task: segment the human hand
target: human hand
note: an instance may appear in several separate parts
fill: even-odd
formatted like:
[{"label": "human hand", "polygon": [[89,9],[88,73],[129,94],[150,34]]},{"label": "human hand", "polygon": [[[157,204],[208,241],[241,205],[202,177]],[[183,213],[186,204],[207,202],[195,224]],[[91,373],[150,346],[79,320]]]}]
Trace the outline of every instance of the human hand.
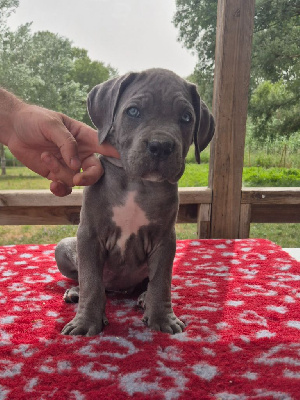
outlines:
[{"label": "human hand", "polygon": [[56,196],[64,196],[71,193],[73,185],[90,185],[96,182],[104,172],[98,157],[93,153],[98,153],[109,156],[119,158],[117,150],[110,145],[106,143],[99,145],[96,131],[90,127],[63,114],[39,107],[23,103],[22,107],[15,113],[13,124],[14,128],[7,145],[13,155],[30,169],[53,182],[50,185],[50,189]]}]

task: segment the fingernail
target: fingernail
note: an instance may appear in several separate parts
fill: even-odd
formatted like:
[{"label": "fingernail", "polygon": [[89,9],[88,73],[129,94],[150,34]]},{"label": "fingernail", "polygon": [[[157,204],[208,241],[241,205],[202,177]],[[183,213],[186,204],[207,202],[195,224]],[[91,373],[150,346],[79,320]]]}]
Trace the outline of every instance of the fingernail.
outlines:
[{"label": "fingernail", "polygon": [[42,161],[47,164],[49,165],[50,164],[52,160],[50,155],[45,155],[42,157]]},{"label": "fingernail", "polygon": [[78,157],[73,157],[70,162],[71,168],[74,170],[76,170],[80,168],[81,167],[81,163]]}]

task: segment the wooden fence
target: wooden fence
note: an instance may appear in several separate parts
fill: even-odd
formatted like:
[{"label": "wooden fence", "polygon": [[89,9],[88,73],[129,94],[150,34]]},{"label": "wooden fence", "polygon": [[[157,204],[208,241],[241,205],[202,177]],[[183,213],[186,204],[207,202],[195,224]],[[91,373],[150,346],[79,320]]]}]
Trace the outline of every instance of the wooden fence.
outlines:
[{"label": "wooden fence", "polygon": [[[179,192],[180,196],[180,207],[177,222],[192,222],[198,224],[198,234],[200,238],[248,238],[251,222],[267,223],[272,222],[300,222],[300,188],[242,188],[242,178],[249,86],[255,0],[218,0],[218,7],[216,49],[216,62],[214,84],[213,111],[216,122],[215,136],[211,146],[209,188],[181,188]],[[48,191],[0,191],[0,225],[37,224],[78,224],[83,191],[75,190],[73,194],[64,198],[57,198]]]},{"label": "wooden fence", "polygon": [[[82,202],[82,190],[78,189],[73,191],[71,195],[61,198],[55,196],[47,190],[8,190],[0,191],[0,225],[60,225],[77,224],[79,220],[79,215]],[[289,223],[294,222],[300,223],[300,188],[242,188],[240,210],[237,210],[237,215],[240,215],[238,234],[235,238],[249,238],[250,222],[264,223],[283,222]],[[197,223],[199,238],[211,238],[211,224],[212,190],[208,188],[179,188],[180,205],[177,223]]]}]

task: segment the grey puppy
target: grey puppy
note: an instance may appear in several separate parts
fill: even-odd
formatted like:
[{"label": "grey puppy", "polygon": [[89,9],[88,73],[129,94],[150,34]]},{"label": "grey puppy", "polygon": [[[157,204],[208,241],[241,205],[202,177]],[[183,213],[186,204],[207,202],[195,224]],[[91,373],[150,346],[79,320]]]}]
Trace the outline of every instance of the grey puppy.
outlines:
[{"label": "grey puppy", "polygon": [[184,324],[173,312],[171,301],[171,288],[172,268],[176,247],[175,224],[178,208],[178,189],[177,182],[184,172],[185,159],[190,146],[194,141],[196,159],[200,163],[200,152],[209,144],[214,132],[214,120],[193,84],[187,82],[172,72],[164,69],[152,69],[139,73],[132,73],[110,80],[95,87],[90,93],[88,99],[88,109],[91,119],[98,130],[99,142],[107,141],[117,149],[121,156],[120,160],[101,157],[105,175],[93,186],[85,188],[77,237],[63,239],[57,246],[55,255],[59,270],[67,277],[79,281],[79,286],[66,292],[65,301],[79,301],[78,310],[74,319],[63,328],[62,333],[68,335],[83,335],[90,336],[98,334],[108,322],[105,313],[106,291],[130,291],[147,278],[149,279],[147,290],[140,302],[145,308],[143,320],[151,329],[171,333],[183,332]]}]

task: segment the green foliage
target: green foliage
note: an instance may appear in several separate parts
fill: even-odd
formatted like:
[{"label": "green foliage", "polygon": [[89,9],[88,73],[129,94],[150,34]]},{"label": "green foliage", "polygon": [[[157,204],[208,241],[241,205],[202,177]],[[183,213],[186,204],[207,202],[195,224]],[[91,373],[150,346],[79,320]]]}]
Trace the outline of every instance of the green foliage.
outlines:
[{"label": "green foliage", "polygon": [[[294,79],[299,73],[299,38],[300,34],[299,29],[299,0],[256,0],[255,22],[254,29],[253,48],[252,71],[256,79],[268,79],[274,82],[282,78],[288,79]],[[217,0],[176,0],[176,12],[173,19],[173,23],[179,30],[179,39],[187,48],[196,52],[198,56],[199,62],[198,66],[202,67],[207,71],[211,71],[214,63],[217,13]]]},{"label": "green foliage", "polygon": [[[300,26],[300,11],[299,0],[256,0],[256,4],[251,71],[250,93],[254,92],[250,105],[250,113],[257,137],[283,135],[288,136],[292,133],[300,130],[299,104],[300,82],[300,65],[299,48]],[[187,78],[197,84],[202,97],[210,105],[212,100],[216,29],[217,7],[217,0],[176,0],[176,11],[173,21],[175,25],[179,30],[179,40],[189,49],[195,51],[198,56],[198,63],[192,75]]]},{"label": "green foliage", "polygon": [[92,61],[87,55],[87,51],[83,49],[78,49],[73,46],[70,40],[53,33],[45,31],[32,34],[30,23],[20,26],[14,33],[7,27],[6,20],[10,13],[18,6],[19,2],[15,0],[0,0],[0,20],[2,24],[0,28],[0,86],[4,87],[28,102],[43,106],[66,114],[75,119],[89,121],[86,111],[86,98],[91,87],[106,80],[116,72],[113,68],[97,61]]},{"label": "green foliage", "polygon": [[217,8],[218,0],[176,0],[176,12],[173,19],[173,23],[179,30],[179,40],[182,41],[186,48],[194,51],[198,56],[198,61],[193,73],[187,79],[196,84],[203,100],[211,107],[212,101],[213,87],[214,67],[215,43],[216,34]]},{"label": "green foliage", "polygon": [[193,73],[187,77],[187,80],[196,85],[199,93],[200,93],[201,97],[202,100],[206,103],[210,110],[212,108],[213,92],[213,70],[211,69],[207,69],[203,67],[200,67],[198,63]]},{"label": "green foliage", "polygon": [[[72,49],[73,55],[73,67],[70,71],[70,79],[78,83],[81,89],[85,94],[85,99],[91,89],[98,84],[103,82],[117,75],[117,71],[109,65],[105,67],[104,63],[97,61],[93,61],[89,58],[85,49],[74,48]],[[87,111],[85,103],[83,107],[84,113],[82,121],[92,126],[93,126]]]},{"label": "green foliage", "polygon": [[0,32],[6,28],[6,23],[7,19],[15,10],[19,5],[19,0],[0,0]]},{"label": "green foliage", "polygon": [[173,19],[174,24],[179,30],[179,40],[182,41],[187,48],[195,51],[198,55],[200,65],[211,66],[214,64],[215,43],[217,14],[217,6],[218,0],[176,0],[176,12]]},{"label": "green foliage", "polygon": [[294,93],[290,88],[288,84],[282,80],[272,83],[269,81],[265,81],[258,85],[251,97],[249,112],[254,126],[253,129],[253,134],[255,138],[267,137],[274,140],[279,135],[283,135],[287,137],[293,133],[300,129],[299,96]]},{"label": "green foliage", "polygon": [[300,9],[299,0],[256,0],[256,10],[254,31],[252,69],[257,77],[262,77],[273,82],[283,79],[288,82],[292,82],[296,79],[299,79],[299,63]]}]

